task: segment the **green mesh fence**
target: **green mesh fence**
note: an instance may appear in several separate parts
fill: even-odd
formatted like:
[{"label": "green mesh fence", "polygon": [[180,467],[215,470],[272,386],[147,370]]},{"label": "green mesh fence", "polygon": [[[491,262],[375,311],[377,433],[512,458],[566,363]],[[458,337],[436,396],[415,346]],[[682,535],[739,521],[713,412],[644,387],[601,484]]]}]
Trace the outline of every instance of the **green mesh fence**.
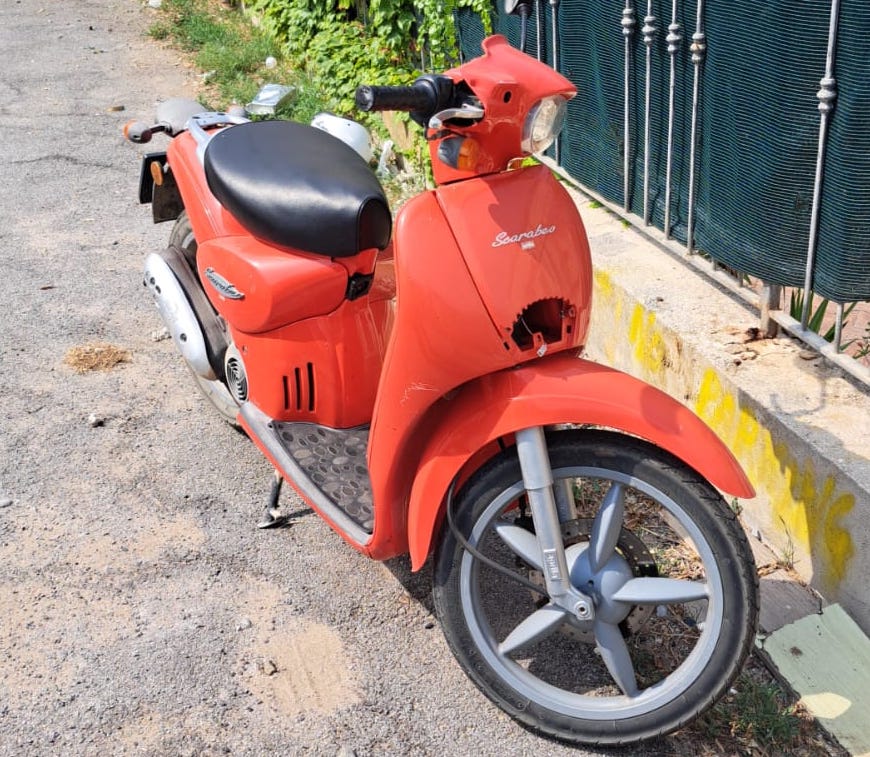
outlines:
[{"label": "green mesh fence", "polygon": [[[830,15],[830,2],[707,0],[703,9],[707,51],[702,67],[698,116],[694,248],[732,268],[780,285],[804,286],[820,120],[816,95],[825,67]],[[837,302],[870,299],[870,59],[865,50],[870,34],[870,13],[855,0],[842,0],[835,66],[838,96],[829,130],[813,284],[814,291]],[[625,46],[620,23],[625,2],[561,1],[557,17],[560,70],[578,86],[578,95],[569,105],[569,120],[562,138],[561,163],[578,181],[615,203],[624,203],[624,102]],[[685,243],[687,233],[693,70],[689,47],[696,25],[697,5],[679,0],[677,16],[684,36],[676,60],[675,121],[670,214],[671,235]],[[671,0],[652,2],[658,29],[651,50],[649,197],[651,222],[663,229],[665,208],[670,60],[665,39],[672,12]],[[631,40],[630,88],[629,205],[632,212],[643,216],[646,50],[641,33],[647,3],[637,8],[637,28]],[[478,56],[484,27],[472,13],[459,12],[456,20],[464,58]],[[551,62],[550,4],[541,1],[544,59]],[[513,17],[497,17],[494,28],[518,45],[519,21]],[[526,51],[535,55],[538,41],[533,17]]]}]

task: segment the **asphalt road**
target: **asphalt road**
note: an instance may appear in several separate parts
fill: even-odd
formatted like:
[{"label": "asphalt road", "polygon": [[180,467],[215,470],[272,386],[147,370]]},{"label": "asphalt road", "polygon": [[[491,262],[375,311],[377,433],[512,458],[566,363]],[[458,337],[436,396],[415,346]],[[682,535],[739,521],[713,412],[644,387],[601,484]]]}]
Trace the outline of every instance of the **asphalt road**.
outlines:
[{"label": "asphalt road", "polygon": [[[430,612],[428,571],[411,577],[405,561],[377,564],[360,556],[286,493],[284,506],[300,513],[290,528],[263,532],[255,528],[270,486],[271,468],[248,441],[221,421],[196,391],[171,342],[151,338],[162,325],[140,282],[144,255],[164,245],[170,228],[151,225],[149,209],[136,203],[139,149],[121,140],[121,126],[131,117],[149,116],[158,98],[192,93],[193,78],[172,53],[145,38],[150,10],[134,0],[4,0],[0,5],[0,152],[4,159],[0,198],[0,280],[4,294],[0,325],[0,755],[98,754],[450,754],[460,755],[583,754],[529,734],[497,710],[469,683],[453,659]],[[68,352],[99,341],[129,351],[131,359],[111,370],[77,373],[63,361]],[[667,742],[643,753],[668,753]]]}]

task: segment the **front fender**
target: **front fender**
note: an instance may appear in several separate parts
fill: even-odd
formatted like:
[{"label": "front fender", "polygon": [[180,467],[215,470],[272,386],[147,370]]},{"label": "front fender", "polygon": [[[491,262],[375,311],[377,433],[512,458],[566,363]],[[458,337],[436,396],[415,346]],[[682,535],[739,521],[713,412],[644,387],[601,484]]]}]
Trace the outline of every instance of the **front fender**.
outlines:
[{"label": "front fender", "polygon": [[526,427],[566,423],[604,426],[638,436],[662,448],[689,465],[720,490],[744,498],[754,497],[754,489],[735,458],[720,440],[694,413],[660,390],[618,371],[564,353],[489,375],[466,384],[448,403],[424,450],[410,496],[408,515],[408,539],[413,571],[420,569],[427,559],[449,484],[478,451],[497,439]]}]

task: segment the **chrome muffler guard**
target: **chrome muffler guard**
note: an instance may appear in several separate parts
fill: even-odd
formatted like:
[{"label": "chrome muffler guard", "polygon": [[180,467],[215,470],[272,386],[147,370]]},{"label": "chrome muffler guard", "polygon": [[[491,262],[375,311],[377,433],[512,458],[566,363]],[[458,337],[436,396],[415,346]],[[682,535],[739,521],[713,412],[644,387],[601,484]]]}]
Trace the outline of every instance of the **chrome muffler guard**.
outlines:
[{"label": "chrome muffler guard", "polygon": [[217,377],[210,362],[203,331],[183,287],[168,263],[161,253],[150,253],[145,260],[144,283],[149,289],[154,297],[157,308],[176,345],[187,363],[198,376],[208,380],[216,380]]}]

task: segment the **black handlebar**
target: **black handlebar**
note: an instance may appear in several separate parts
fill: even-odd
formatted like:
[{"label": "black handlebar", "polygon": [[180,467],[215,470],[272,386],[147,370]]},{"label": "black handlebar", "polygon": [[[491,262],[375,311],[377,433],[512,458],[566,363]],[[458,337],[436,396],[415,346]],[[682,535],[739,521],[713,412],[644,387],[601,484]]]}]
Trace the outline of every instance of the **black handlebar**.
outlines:
[{"label": "black handlebar", "polygon": [[446,76],[434,75],[426,75],[419,77],[411,86],[378,86],[364,85],[357,88],[354,102],[361,111],[405,111],[410,113],[413,120],[425,125],[433,114],[454,104],[455,90],[453,81]]},{"label": "black handlebar", "polygon": [[355,101],[358,108],[364,111],[421,111],[430,109],[433,104],[433,93],[431,87],[414,85],[408,86],[376,86],[364,85],[359,87],[356,92]]}]

